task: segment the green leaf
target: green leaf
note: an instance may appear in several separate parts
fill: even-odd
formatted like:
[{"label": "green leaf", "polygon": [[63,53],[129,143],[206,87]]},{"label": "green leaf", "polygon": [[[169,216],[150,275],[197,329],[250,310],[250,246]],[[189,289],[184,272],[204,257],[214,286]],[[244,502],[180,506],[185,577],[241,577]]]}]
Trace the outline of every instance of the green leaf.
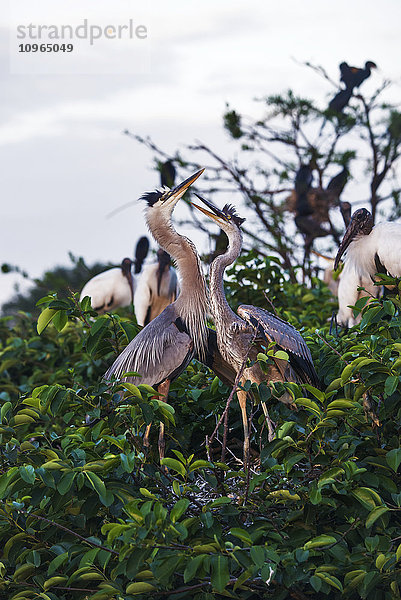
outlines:
[{"label": "green leaf", "polygon": [[379,506],[370,512],[366,520],[365,526],[368,528],[372,526],[378,518],[385,514],[390,509],[386,506]]},{"label": "green leaf", "polygon": [[41,313],[38,318],[37,325],[37,329],[39,336],[47,326],[59,311],[55,309],[45,308]]},{"label": "green leaf", "polygon": [[327,535],[320,535],[305,543],[303,547],[304,550],[306,550],[314,548],[327,546],[337,542],[337,540],[335,537]]},{"label": "green leaf", "polygon": [[229,533],[244,542],[248,545],[252,545],[252,540],[249,534],[245,529],[235,527],[230,529]]},{"label": "green leaf", "polygon": [[72,471],[71,471],[64,473],[57,485],[57,491],[62,495],[64,495],[71,489],[76,473]]},{"label": "green leaf", "polygon": [[157,588],[153,585],[146,582],[133,582],[135,583],[130,583],[126,588],[126,593],[129,594],[146,594],[155,591]]},{"label": "green leaf", "polygon": [[311,585],[318,594],[322,586],[322,579],[314,575],[312,577],[311,575],[310,581]]},{"label": "green leaf", "polygon": [[53,559],[48,566],[47,575],[50,576],[62,565],[66,562],[68,561],[68,552],[63,552],[65,553],[60,554]]},{"label": "green leaf", "polygon": [[228,558],[219,554],[211,556],[211,583],[214,589],[216,589],[219,593],[223,592],[226,586],[229,581],[229,575]]},{"label": "green leaf", "polygon": [[296,406],[301,406],[316,416],[320,417],[322,413],[321,412],[320,408],[317,404],[317,403],[307,398],[299,398],[295,399],[295,401]]},{"label": "green leaf", "polygon": [[33,484],[35,481],[35,471],[32,465],[26,465],[24,466],[20,466],[19,468],[19,472],[21,476],[21,477],[26,483]]},{"label": "green leaf", "polygon": [[12,406],[11,402],[7,401],[1,406],[0,413],[0,423],[3,423],[5,418],[5,416],[12,407]]},{"label": "green leaf", "polygon": [[184,571],[184,583],[188,583],[194,579],[197,572],[202,565],[203,561],[208,556],[205,554],[200,554],[190,559]]},{"label": "green leaf", "polygon": [[160,460],[162,465],[174,470],[185,478],[186,474],[186,469],[184,465],[182,463],[175,459],[171,458],[164,458]]},{"label": "green leaf", "polygon": [[172,523],[175,523],[184,513],[187,509],[190,503],[188,499],[184,498],[181,498],[173,507],[170,513],[170,516]]},{"label": "green leaf", "polygon": [[369,488],[364,487],[360,487],[355,489],[351,493],[366,509],[371,510],[382,504],[382,500],[378,494],[373,490]]},{"label": "green leaf", "polygon": [[258,569],[262,568],[265,562],[265,556],[264,547],[260,546],[252,546],[250,552],[250,556],[255,565]]},{"label": "green leaf", "polygon": [[315,573],[316,577],[318,577],[324,582],[333,587],[341,592],[343,592],[343,587],[340,581],[335,577],[325,572],[320,571]]},{"label": "green leaf", "polygon": [[400,464],[401,462],[401,448],[395,448],[386,453],[386,461],[390,468],[395,472],[397,472]]},{"label": "green leaf", "polygon": [[208,461],[204,460],[197,460],[192,463],[191,464],[189,468],[189,472],[192,472],[199,469],[206,468],[213,468],[213,464]]},{"label": "green leaf", "polygon": [[58,332],[61,332],[64,328],[68,322],[68,318],[65,310],[58,310],[56,314],[54,316],[52,320],[53,325],[55,326]]},{"label": "green leaf", "polygon": [[391,375],[392,376],[388,376],[385,382],[385,392],[387,396],[391,396],[395,391],[399,382],[399,378],[400,377]]},{"label": "green leaf", "polygon": [[99,496],[100,500],[104,503],[104,501],[106,498],[106,488],[104,482],[94,473],[90,471],[84,471],[84,473],[89,481],[92,488],[96,491]]},{"label": "green leaf", "polygon": [[43,587],[44,591],[46,591],[52,587],[65,583],[68,579],[68,577],[62,576],[54,576],[43,583]]}]

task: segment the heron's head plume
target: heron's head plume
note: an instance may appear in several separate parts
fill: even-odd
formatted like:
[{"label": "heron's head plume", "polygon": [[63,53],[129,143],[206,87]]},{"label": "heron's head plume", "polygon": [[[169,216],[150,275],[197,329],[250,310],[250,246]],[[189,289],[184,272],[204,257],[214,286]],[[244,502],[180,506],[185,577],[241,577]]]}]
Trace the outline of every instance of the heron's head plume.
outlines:
[{"label": "heron's head plume", "polygon": [[373,219],[371,214],[366,208],[361,208],[354,212],[344,235],[344,237],[339,247],[334,264],[334,269],[337,269],[340,260],[345,251],[355,238],[365,235],[369,235],[373,227]]},{"label": "heron's head plume", "polygon": [[196,197],[209,208],[207,209],[192,202],[190,203],[204,214],[216,222],[223,231],[226,231],[234,227],[240,230],[240,227],[245,220],[238,215],[235,208],[231,205],[227,204],[221,209],[217,208],[214,204],[195,193]]},{"label": "heron's head plume", "polygon": [[157,210],[172,212],[176,204],[193,182],[203,173],[204,169],[202,169],[197,172],[186,179],[172,189],[165,187],[149,192],[144,193],[139,200],[146,200],[149,210],[159,209]]}]

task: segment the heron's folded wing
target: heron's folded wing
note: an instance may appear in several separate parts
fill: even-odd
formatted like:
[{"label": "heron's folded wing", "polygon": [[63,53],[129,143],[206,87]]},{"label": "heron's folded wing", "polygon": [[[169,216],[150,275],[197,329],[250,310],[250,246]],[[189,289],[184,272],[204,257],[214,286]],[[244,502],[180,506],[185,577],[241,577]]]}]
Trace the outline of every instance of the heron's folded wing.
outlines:
[{"label": "heron's folded wing", "polygon": [[128,377],[124,380],[137,384],[142,383],[156,386],[167,378],[171,380],[177,377],[186,367],[193,356],[193,343],[189,335],[185,331],[180,331],[174,321],[170,320],[168,324],[163,323],[165,319],[160,319],[168,309],[146,326],[127,346],[104,375],[104,379],[110,379],[113,374],[120,379],[124,373],[133,371],[139,373],[142,377]]},{"label": "heron's folded wing", "polygon": [[320,383],[314,367],[312,357],[309,349],[301,335],[290,323],[263,309],[249,305],[240,305],[237,310],[238,315],[259,331],[265,337],[268,342],[273,342],[289,353],[291,364],[299,377],[301,381],[319,387]]}]

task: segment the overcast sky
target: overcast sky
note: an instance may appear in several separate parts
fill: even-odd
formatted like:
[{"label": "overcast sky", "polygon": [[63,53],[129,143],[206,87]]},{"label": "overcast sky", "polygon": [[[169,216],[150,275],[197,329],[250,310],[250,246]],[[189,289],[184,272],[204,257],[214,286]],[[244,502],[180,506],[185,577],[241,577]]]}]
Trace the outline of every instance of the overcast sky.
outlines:
[{"label": "overcast sky", "polygon": [[[200,2],[181,0],[141,2],[130,0],[9,0],[0,0],[2,19],[0,31],[1,108],[0,145],[2,205],[0,261],[18,265],[34,277],[56,264],[68,264],[68,250],[90,262],[97,260],[117,262],[132,254],[136,240],[145,230],[140,203],[110,219],[105,218],[111,210],[136,198],[159,183],[152,167],[152,154],[122,133],[125,128],[144,136],[149,135],[170,153],[197,138],[230,155],[234,148],[220,124],[226,101],[241,112],[255,114],[254,98],[292,88],[301,93],[324,100],[332,91],[331,85],[297,63],[305,61],[323,65],[333,79],[338,79],[338,64],[344,60],[361,67],[368,60],[375,60],[380,70],[365,83],[364,91],[372,90],[384,77],[394,80],[393,94],[399,99],[401,81],[399,28],[401,13],[401,0],[338,0],[334,3],[317,0],[257,0],[204,0]],[[74,53],[56,56],[22,55],[17,52],[19,43],[33,40],[17,40],[16,25],[33,23],[80,24],[86,19],[92,24],[124,24],[129,21],[147,28],[147,39],[77,41]],[[15,276],[0,274],[0,304],[11,295]]]}]

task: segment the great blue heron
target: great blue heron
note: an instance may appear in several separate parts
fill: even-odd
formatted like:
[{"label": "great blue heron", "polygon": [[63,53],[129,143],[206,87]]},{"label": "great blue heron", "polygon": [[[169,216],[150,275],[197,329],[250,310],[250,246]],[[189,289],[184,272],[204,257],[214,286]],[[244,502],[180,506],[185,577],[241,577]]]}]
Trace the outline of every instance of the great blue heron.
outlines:
[{"label": "great blue heron", "polygon": [[[142,198],[147,202],[145,216],[149,229],[159,245],[173,257],[181,277],[180,293],[176,301],[166,307],[162,313],[142,329],[117,358],[105,374],[105,379],[110,379],[113,375],[119,378],[123,377],[124,373],[133,371],[139,373],[139,377],[130,376],[123,379],[130,382],[149,384],[156,388],[163,398],[167,398],[170,384],[186,367],[194,356],[203,361],[214,370],[223,381],[230,383],[234,381],[235,375],[231,367],[225,363],[218,352],[215,333],[207,328],[208,298],[205,279],[202,271],[199,257],[193,244],[189,239],[177,233],[172,225],[171,216],[176,204],[188,188],[202,173],[203,168],[172,190],[164,189],[145,194]],[[159,453],[162,458],[164,452],[164,429],[161,423],[159,439]],[[144,441],[146,445],[149,432],[148,427]]]},{"label": "great blue heron", "polygon": [[91,305],[93,309],[100,313],[111,311],[119,307],[129,306],[133,301],[135,289],[135,280],[134,275],[140,273],[144,261],[147,255],[149,247],[149,240],[144,236],[138,240],[135,252],[135,261],[125,258],[122,262],[121,266],[112,268],[97,275],[88,281],[84,286],[81,292],[80,299],[89,296],[91,300]]},{"label": "great blue heron", "polygon": [[[319,386],[318,379],[309,349],[300,334],[292,325],[263,309],[248,305],[242,305],[237,308],[238,315],[233,312],[228,303],[224,292],[223,279],[225,269],[237,259],[241,252],[242,242],[241,224],[244,220],[237,215],[234,208],[228,205],[221,210],[196,194],[199,199],[208,207],[207,209],[192,203],[197,208],[218,224],[228,237],[229,244],[226,252],[216,257],[210,267],[210,298],[211,310],[216,328],[218,348],[224,360],[231,365],[235,372],[239,373],[248,355],[253,364],[245,368],[240,382],[242,387],[237,393],[242,415],[244,435],[244,464],[249,465],[249,432],[246,405],[247,392],[242,388],[247,380],[257,384],[267,381],[297,381]],[[264,373],[256,358],[262,346],[269,346],[271,342],[288,353],[289,361],[273,357],[273,364],[269,368],[268,374]],[[282,402],[293,404],[288,393],[281,397]],[[269,420],[266,408],[262,403],[267,419]]]},{"label": "great blue heron", "polygon": [[339,248],[335,261],[336,269],[342,256],[347,251],[347,255],[339,286],[339,304],[338,323],[344,326],[351,326],[356,324],[359,319],[355,319],[349,305],[353,306],[359,297],[358,286],[364,287],[370,295],[377,297],[380,291],[380,286],[374,286],[375,273],[387,273],[394,277],[401,277],[401,224],[394,222],[384,222],[373,226],[373,221],[371,213],[363,208],[354,212]]},{"label": "great blue heron", "polygon": [[178,294],[178,281],[176,271],[171,264],[171,258],[169,254],[160,248],[157,253],[157,262],[152,263],[145,266],[137,281],[134,299],[134,305],[135,313],[138,324],[142,326],[146,325],[157,316],[170,304],[175,300]]}]

